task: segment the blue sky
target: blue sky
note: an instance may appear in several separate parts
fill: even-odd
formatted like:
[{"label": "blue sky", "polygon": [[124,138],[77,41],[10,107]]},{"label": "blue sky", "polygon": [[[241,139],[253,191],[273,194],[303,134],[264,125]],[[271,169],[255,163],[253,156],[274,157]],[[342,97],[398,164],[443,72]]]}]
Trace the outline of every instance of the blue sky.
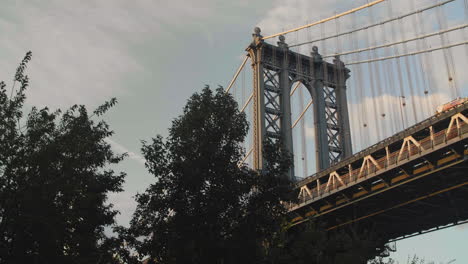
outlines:
[{"label": "blue sky", "polygon": [[[111,201],[122,211],[117,220],[122,224],[127,224],[135,205],[132,196],[137,192],[141,192],[153,179],[145,170],[140,152],[141,140],[148,140],[156,134],[166,135],[172,119],[180,114],[187,98],[206,84],[214,86],[227,84],[241,61],[245,48],[250,41],[253,27],[259,25],[265,34],[274,33],[320,19],[362,4],[366,0],[350,1],[341,0],[323,1],[291,0],[226,1],[206,0],[188,1],[176,0],[166,1],[134,0],[84,0],[80,1],[48,0],[1,0],[0,7],[0,80],[11,81],[17,64],[28,50],[33,51],[33,59],[28,70],[31,81],[27,103],[29,107],[33,105],[48,106],[52,108],[65,107],[75,104],[85,104],[92,108],[112,97],[117,97],[120,103],[105,117],[116,133],[109,141],[117,151],[130,153],[129,158],[118,167],[128,173],[125,192],[111,195]],[[458,227],[402,241],[396,244],[399,250],[394,256],[404,264],[409,253],[432,260],[445,262],[456,257],[458,263],[468,263],[468,243],[464,237],[468,237],[468,228]],[[392,0],[395,13],[402,12],[410,8],[408,1]],[[432,4],[434,0],[413,0],[415,8]],[[308,38],[304,36],[292,34],[285,37],[288,43]],[[324,48],[318,45],[321,53],[333,52],[333,44],[327,43]],[[451,13],[455,25],[462,15],[454,11],[461,10],[456,8]],[[361,148],[379,137],[370,135],[373,139],[356,147]],[[364,23],[369,18],[357,16],[358,23]],[[461,85],[463,95],[467,95],[466,86]],[[309,31],[309,35],[315,36],[319,32]],[[377,9],[376,20],[382,14]],[[393,100],[381,95],[382,100]],[[313,137],[313,133],[308,133],[308,138]]]}]

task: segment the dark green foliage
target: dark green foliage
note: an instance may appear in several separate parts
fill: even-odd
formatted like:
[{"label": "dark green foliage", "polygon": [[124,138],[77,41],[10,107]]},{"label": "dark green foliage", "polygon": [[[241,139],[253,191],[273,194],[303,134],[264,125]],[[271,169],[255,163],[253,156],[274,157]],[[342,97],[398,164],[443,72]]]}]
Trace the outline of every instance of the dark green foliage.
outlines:
[{"label": "dark green foliage", "polygon": [[[391,258],[387,260],[383,260],[385,259],[381,257],[378,257],[368,262],[368,264],[399,264],[392,259]],[[415,263],[411,263],[412,264],[417,264]],[[411,264],[409,263],[407,263],[407,264]]]},{"label": "dark green foliage", "polygon": [[[423,259],[420,258],[415,255],[411,258],[408,255],[408,258],[406,264],[437,264],[436,262],[432,261],[430,261],[428,262]],[[395,260],[391,259],[391,258],[387,260],[386,261],[381,258],[376,258],[376,259],[369,262],[369,264],[399,264],[399,262],[395,262]],[[456,263],[456,259],[453,259],[445,263],[441,262],[438,264],[445,264]]]},{"label": "dark green foliage", "polygon": [[112,107],[117,103],[117,99],[116,98],[112,98],[111,100],[106,102],[102,105],[100,106],[95,110],[94,110],[93,114],[99,116],[103,115],[105,113]]},{"label": "dark green foliage", "polygon": [[306,222],[304,224],[290,228],[287,232],[283,232],[277,240],[277,245],[274,249],[272,255],[273,263],[284,264],[290,263],[329,264],[365,264],[369,260],[381,255],[387,252],[386,241],[380,238],[374,231],[359,229],[352,227],[345,228],[338,231],[327,231],[318,224],[311,222]]},{"label": "dark green foliage", "polygon": [[258,263],[264,259],[267,253],[269,241],[278,229],[285,211],[279,200],[286,200],[290,184],[285,177],[291,160],[281,149],[278,144],[267,144],[266,149],[267,164],[263,172],[259,173],[238,165],[244,155],[241,145],[247,133],[248,125],[244,114],[239,112],[237,104],[232,97],[220,88],[213,93],[207,86],[201,93],[192,95],[185,107],[183,115],[174,120],[167,139],[157,136],[149,143],[144,142],[142,150],[147,161],[146,166],[157,179],[145,192],[137,196],[138,206],[132,220],[128,235],[141,239],[132,241],[140,256],[149,256],[161,263]]},{"label": "dark green foliage", "polygon": [[[29,51],[18,68],[15,79],[20,85],[13,97],[9,97],[4,84],[0,84],[0,263],[107,263],[115,261],[112,255],[114,245],[104,236],[104,227],[114,225],[114,218],[117,213],[107,201],[107,192],[121,192],[125,174],[117,174],[107,166],[122,161],[124,155],[115,155],[105,139],[113,133],[104,121],[93,121],[84,106],[74,106],[64,112],[59,111],[53,112],[46,108],[41,109],[33,108],[24,119],[24,125],[20,127],[20,121],[23,116],[23,107],[28,80],[24,73],[27,63],[32,58]],[[115,104],[114,99],[95,110],[97,115],[102,114]]]}]

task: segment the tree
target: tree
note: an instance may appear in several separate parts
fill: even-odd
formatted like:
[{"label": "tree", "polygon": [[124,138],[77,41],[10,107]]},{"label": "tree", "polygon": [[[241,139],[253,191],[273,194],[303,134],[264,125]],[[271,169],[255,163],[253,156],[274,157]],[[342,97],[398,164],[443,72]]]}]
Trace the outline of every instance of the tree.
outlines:
[{"label": "tree", "polygon": [[[415,255],[414,255],[411,259],[409,255],[406,264],[436,264],[436,262],[432,261],[427,262],[423,259],[420,258]],[[381,258],[376,258],[376,259],[369,262],[369,264],[397,264],[400,262],[395,262],[395,260],[391,258],[386,261],[385,261]],[[448,264],[455,263],[456,259],[453,259],[445,263],[441,262],[438,263],[440,264]]]},{"label": "tree", "polygon": [[[38,109],[33,107],[27,116],[23,117],[24,111],[25,92],[29,82],[24,72],[32,52],[28,52],[17,70],[10,96],[4,83],[0,82],[0,263],[108,263],[114,260],[110,246],[104,233],[104,227],[113,225],[115,216],[118,212],[107,201],[107,193],[121,191],[125,173],[116,173],[108,166],[120,162],[125,156],[115,154],[105,139],[113,134],[106,122],[92,120],[103,114],[117,102],[113,99],[99,107],[90,116],[85,106],[75,105],[62,113],[60,110],[52,112],[47,108]],[[13,93],[15,84],[19,84],[18,90]],[[24,118],[24,124],[20,125]]]},{"label": "tree", "polygon": [[277,250],[274,263],[296,263],[329,264],[361,264],[366,263],[377,256],[382,256],[387,254],[390,248],[386,245],[386,240],[382,239],[373,229],[364,229],[351,226],[334,231],[327,231],[320,223],[311,220],[298,226],[290,228],[289,232],[284,232],[275,250]]},{"label": "tree", "polygon": [[142,151],[146,159],[146,166],[157,180],[142,193],[137,195],[136,199],[138,204],[128,232],[130,238],[138,238],[132,242],[140,256],[149,256],[151,261],[163,263],[258,263],[266,258],[268,252],[269,241],[279,229],[285,210],[280,201],[288,199],[290,183],[285,176],[290,165],[290,157],[281,147],[280,143],[267,143],[265,147],[266,164],[264,170],[259,172],[248,169],[241,161],[245,154],[241,144],[247,135],[248,124],[244,113],[239,112],[237,104],[231,95],[225,93],[221,87],[214,92],[207,87],[200,93],[195,93],[188,101],[181,116],[174,120],[169,131],[169,136],[165,139],[158,135],[149,143],[143,142]]}]

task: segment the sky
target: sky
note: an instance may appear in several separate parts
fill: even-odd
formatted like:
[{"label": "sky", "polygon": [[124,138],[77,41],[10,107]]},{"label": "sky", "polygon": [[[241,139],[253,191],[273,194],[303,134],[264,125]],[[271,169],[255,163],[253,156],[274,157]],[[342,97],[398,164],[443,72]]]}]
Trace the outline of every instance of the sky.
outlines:
[{"label": "sky", "polygon": [[[365,0],[352,1],[338,0],[325,1],[297,0],[262,0],[252,1],[200,0],[194,1],[168,0],[83,0],[79,1],[61,0],[0,0],[0,80],[11,82],[17,65],[28,50],[33,51],[33,59],[26,71],[31,79],[26,108],[33,106],[47,106],[52,109],[69,107],[74,104],[85,104],[91,109],[115,96],[119,102],[105,117],[116,134],[107,140],[116,151],[129,153],[129,157],[116,168],[128,173],[124,192],[110,195],[110,200],[121,213],[117,219],[120,224],[127,225],[135,206],[133,196],[138,192],[142,192],[155,179],[146,171],[140,149],[142,140],[149,140],[157,134],[166,135],[172,120],[180,114],[187,98],[207,85],[214,87],[228,84],[245,53],[245,49],[252,39],[251,35],[255,26],[260,26],[265,35],[305,24],[349,9],[365,3]],[[397,242],[398,251],[391,256],[405,264],[407,257],[414,254],[426,259],[444,263],[452,259],[457,259],[456,263],[468,263],[468,229],[465,225]],[[392,0],[395,13],[432,4],[436,0],[413,0],[414,6],[403,0]],[[286,42],[295,42],[312,38],[328,29],[319,29],[303,35],[296,34],[286,35]],[[332,53],[340,48],[339,43],[317,43],[322,54]],[[458,24],[461,16],[455,5],[448,13],[449,24]],[[464,96],[468,95],[463,74],[458,73],[458,88]],[[379,100],[387,102],[399,98],[391,93],[382,93]],[[360,149],[373,142],[356,138],[355,148]],[[436,91],[444,101],[454,96],[448,92]],[[437,73],[434,78],[436,84],[443,83],[446,78]],[[350,105],[370,105],[350,97]],[[369,16],[356,17],[356,23],[367,23]],[[369,132],[374,141],[386,136]],[[376,9],[374,20],[386,15]],[[363,120],[351,122],[352,127],[358,128]],[[456,58],[454,64],[466,62],[466,55],[462,59]],[[341,28],[345,28],[351,21],[341,20]],[[375,38],[380,39],[387,37],[376,31]],[[308,139],[314,138],[313,132],[307,131]],[[358,116],[360,109],[356,106],[354,111]],[[429,23],[426,27],[430,30],[435,27]],[[295,51],[309,52],[304,48]],[[452,35],[452,41],[460,36]],[[465,52],[462,47],[456,51]],[[431,113],[429,106],[426,115]]]}]

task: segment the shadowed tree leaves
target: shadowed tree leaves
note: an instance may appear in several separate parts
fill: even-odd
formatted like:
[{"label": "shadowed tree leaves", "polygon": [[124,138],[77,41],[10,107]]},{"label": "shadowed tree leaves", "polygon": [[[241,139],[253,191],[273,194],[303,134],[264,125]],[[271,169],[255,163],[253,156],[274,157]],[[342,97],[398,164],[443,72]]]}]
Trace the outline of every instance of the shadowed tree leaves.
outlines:
[{"label": "shadowed tree leaves", "polygon": [[[29,51],[17,70],[14,83],[20,84],[13,97],[9,97],[4,84],[0,84],[0,263],[107,263],[114,260],[103,227],[114,225],[114,218],[117,213],[107,201],[107,192],[121,192],[125,173],[116,173],[107,166],[120,162],[125,155],[115,155],[104,139],[114,134],[105,122],[92,120],[84,106],[74,106],[64,112],[59,111],[51,112],[48,108],[38,109],[33,107],[23,120],[23,107],[28,80],[24,73],[27,63],[32,58]],[[115,104],[114,99],[98,108],[96,112],[102,114]],[[20,120],[24,123],[21,127]]]},{"label": "shadowed tree leaves", "polygon": [[272,250],[271,258],[273,263],[282,264],[290,263],[331,264],[364,264],[376,257],[383,256],[387,254],[390,248],[385,245],[387,241],[383,239],[372,229],[364,227],[350,226],[338,230],[328,231],[320,224],[311,220],[297,226],[290,227],[279,235],[275,241],[276,245]]},{"label": "shadowed tree leaves", "polygon": [[245,154],[241,144],[247,135],[248,125],[244,113],[239,112],[237,102],[220,87],[214,92],[207,87],[200,93],[194,94],[186,104],[183,114],[173,121],[167,139],[157,136],[149,143],[144,142],[142,150],[147,161],[146,166],[157,180],[144,192],[137,196],[138,206],[131,222],[129,233],[134,237],[141,238],[133,242],[140,256],[148,256],[159,263],[257,263],[264,259],[268,239],[277,231],[285,211],[280,201],[286,199],[289,182],[285,177],[291,160],[278,145],[267,145],[267,161],[265,170],[259,173],[238,165]]},{"label": "shadowed tree leaves", "polygon": [[128,239],[141,257],[149,257],[147,262],[166,263],[314,263],[328,264],[341,263],[363,263],[377,253],[380,241],[370,233],[345,232],[330,233],[309,223],[290,229],[286,216],[286,210],[282,202],[292,201],[291,183],[286,176],[291,163],[291,157],[281,146],[281,142],[272,143],[266,142],[264,146],[264,169],[257,172],[239,164],[245,154],[241,145],[245,138],[248,128],[245,115],[239,112],[235,100],[220,88],[213,92],[207,87],[200,93],[194,94],[185,106],[183,114],[173,121],[167,139],[157,136],[149,143],[144,142],[142,150],[147,161],[146,166],[156,179],[145,192],[137,195],[137,208],[131,221],[131,227],[125,231]]},{"label": "shadowed tree leaves", "polygon": [[343,264],[366,263],[367,259],[377,256],[385,250],[384,243],[374,233],[351,230],[328,232],[312,224],[291,228],[288,224],[284,202],[292,201],[291,183],[287,177],[292,158],[281,146],[281,142],[265,142],[263,171],[253,171],[241,162],[245,154],[242,144],[247,134],[248,126],[245,114],[240,112],[234,99],[220,87],[214,92],[207,87],[200,93],[195,93],[187,102],[183,114],[174,120],[167,139],[158,135],[149,142],[143,142],[142,151],[146,159],[146,167],[155,177],[155,182],[135,198],[138,204],[129,228],[113,227],[117,237],[107,238],[104,233],[104,228],[114,226],[116,212],[107,201],[108,192],[121,192],[125,174],[114,172],[109,166],[120,162],[126,155],[116,155],[105,140],[113,134],[106,122],[93,120],[93,116],[100,117],[117,103],[112,99],[100,106],[89,115],[86,107],[75,105],[64,112],[33,108],[24,118],[23,107],[29,79],[24,73],[32,54],[28,52],[16,72],[10,97],[4,83],[0,81],[0,263],[137,263],[134,253],[147,258],[148,263],[272,263],[300,263]]}]

